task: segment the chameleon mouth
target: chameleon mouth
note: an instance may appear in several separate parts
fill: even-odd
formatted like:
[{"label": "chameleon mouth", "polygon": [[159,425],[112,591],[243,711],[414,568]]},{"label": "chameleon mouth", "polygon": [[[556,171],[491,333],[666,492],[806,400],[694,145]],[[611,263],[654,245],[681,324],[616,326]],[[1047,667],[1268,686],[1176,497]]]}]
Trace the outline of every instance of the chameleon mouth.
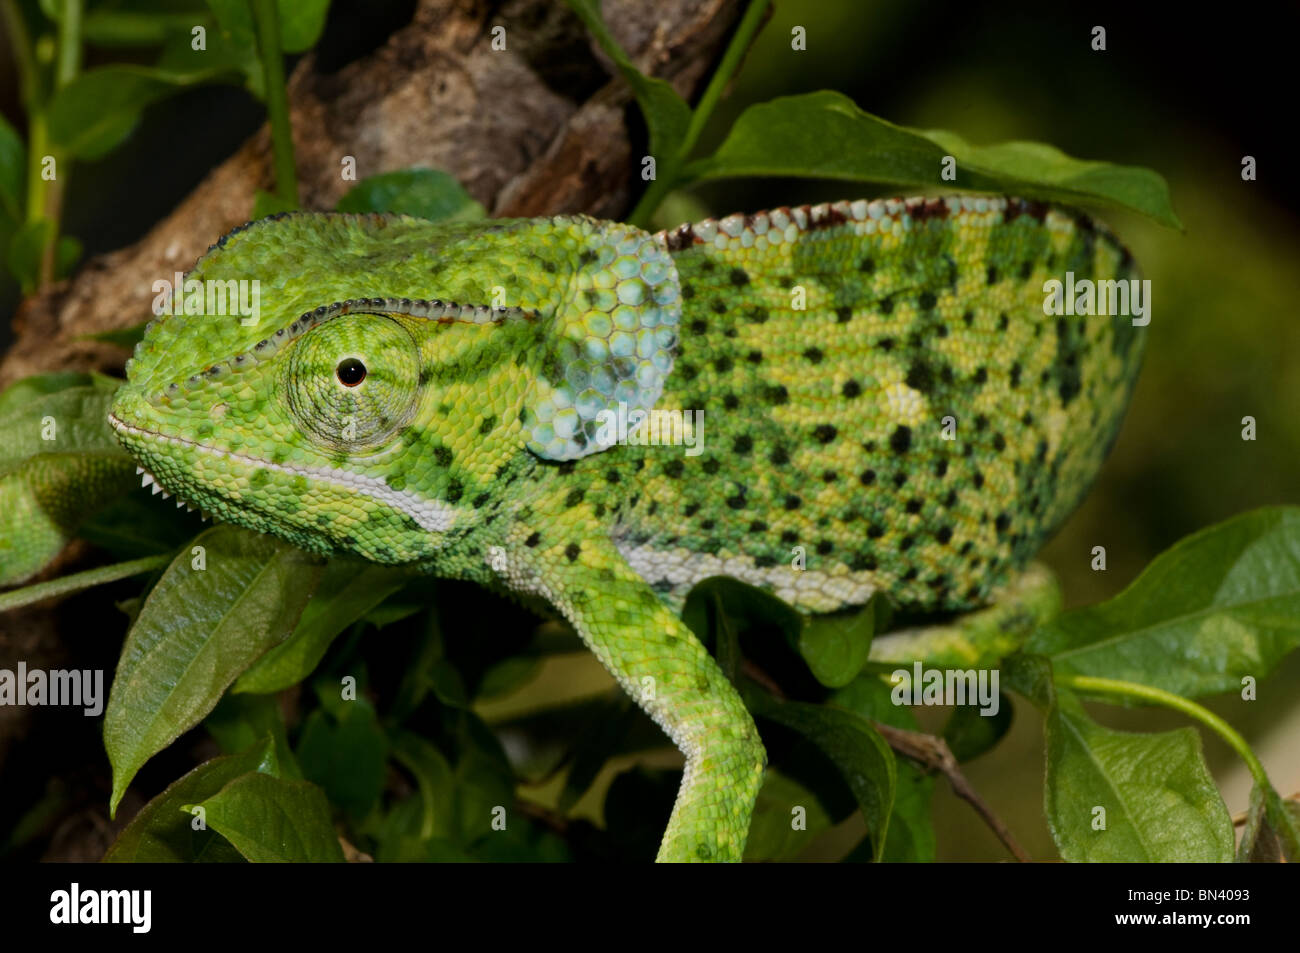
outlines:
[{"label": "chameleon mouth", "polygon": [[[155,476],[146,468],[136,465],[136,473],[142,477],[142,487],[152,487],[153,495],[160,495],[165,499],[171,498],[173,494],[163,489]],[[183,508],[188,512],[194,512],[197,508],[192,504],[176,495],[176,508]],[[206,520],[210,518],[207,513],[200,511],[202,519]]]},{"label": "chameleon mouth", "polygon": [[[405,490],[395,490],[380,479],[359,473],[315,467],[285,465],[219,449],[179,437],[155,432],[126,423],[111,411],[107,418],[123,443],[166,443],[182,447],[188,450],[233,462],[252,469],[257,468],[316,480],[340,491],[361,495],[403,513],[426,532],[446,532],[455,524],[457,515],[453,506],[442,501],[425,499]],[[171,494],[160,486],[155,476],[144,467],[138,466],[144,486],[153,485],[155,493],[170,499]],[[188,505],[178,499],[178,506]]]}]

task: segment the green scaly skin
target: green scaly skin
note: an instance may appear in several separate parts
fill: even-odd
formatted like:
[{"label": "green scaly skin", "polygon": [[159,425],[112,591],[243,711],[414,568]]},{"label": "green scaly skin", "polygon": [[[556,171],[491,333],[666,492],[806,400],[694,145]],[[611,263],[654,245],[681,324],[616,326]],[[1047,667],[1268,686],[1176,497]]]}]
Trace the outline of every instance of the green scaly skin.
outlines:
[{"label": "green scaly skin", "polygon": [[[197,263],[190,279],[261,281],[262,316],[252,328],[234,316],[183,315],[156,320],[137,349],[109,418],[123,443],[161,488],[215,516],[325,554],[349,553],[545,597],[561,611],[603,663],[686,754],[686,772],[659,854],[659,860],[740,860],[766,757],[755,726],[733,687],[676,613],[692,581],[723,572],[769,589],[807,612],[861,604],[877,589],[910,609],[977,607],[1023,565],[1081,498],[1115,436],[1140,362],[1143,334],[1127,317],[1046,317],[1042,283],[1072,270],[1077,280],[1136,277],[1130,255],[1107,233],[1077,213],[1022,200],[966,198],[842,203],[709,221],[652,237],[629,226],[574,217],[439,225],[402,217],[298,214],[261,221],[229,235]],[[622,401],[629,407],[704,411],[700,454],[675,446],[604,444],[598,425]],[[366,367],[360,383],[339,380],[349,359]]]}]

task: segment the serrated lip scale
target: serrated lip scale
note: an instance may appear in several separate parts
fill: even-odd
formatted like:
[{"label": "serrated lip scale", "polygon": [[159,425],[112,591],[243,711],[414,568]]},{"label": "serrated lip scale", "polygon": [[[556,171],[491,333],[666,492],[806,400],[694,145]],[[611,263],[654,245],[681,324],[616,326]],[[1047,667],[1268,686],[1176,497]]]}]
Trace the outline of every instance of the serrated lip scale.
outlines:
[{"label": "serrated lip scale", "polygon": [[[145,468],[136,465],[136,474],[142,478],[142,487],[151,487],[154,495],[160,495],[165,499],[171,498],[172,494],[162,488],[154,475]],[[190,503],[177,497],[176,502],[177,509],[183,508],[188,512],[195,512],[196,507]],[[207,513],[200,511],[201,519],[206,520],[210,519]]]}]

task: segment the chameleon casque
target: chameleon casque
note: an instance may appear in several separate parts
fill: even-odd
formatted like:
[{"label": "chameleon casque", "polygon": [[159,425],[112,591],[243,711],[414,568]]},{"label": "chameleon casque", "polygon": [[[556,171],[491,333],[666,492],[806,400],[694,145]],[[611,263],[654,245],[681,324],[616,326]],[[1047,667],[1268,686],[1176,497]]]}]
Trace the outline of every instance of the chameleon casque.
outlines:
[{"label": "chameleon casque", "polygon": [[[191,280],[260,280],[262,311],[255,327],[232,315],[169,315],[154,321],[136,350],[109,421],[150,482],[215,516],[326,555],[348,553],[544,597],[565,616],[599,659],[686,755],[686,768],[659,860],[740,860],[766,757],[757,731],[737,692],[677,614],[692,582],[723,573],[770,590],[803,611],[825,612],[863,603],[878,589],[904,608],[953,611],[983,605],[1076,506],[1115,438],[1141,358],[1144,332],[1126,316],[1058,317],[1045,314],[1043,284],[1049,277],[1136,278],[1134,260],[1110,234],[1080,213],[1029,200],[965,196],[845,202],[725,217],[652,235],[627,225],[576,217],[437,224],[407,217],[296,213],[259,221],[228,234],[196,264]],[[620,405],[705,411],[701,453],[663,445],[605,444],[598,429]],[[791,566],[794,546],[807,552],[804,570]]]}]

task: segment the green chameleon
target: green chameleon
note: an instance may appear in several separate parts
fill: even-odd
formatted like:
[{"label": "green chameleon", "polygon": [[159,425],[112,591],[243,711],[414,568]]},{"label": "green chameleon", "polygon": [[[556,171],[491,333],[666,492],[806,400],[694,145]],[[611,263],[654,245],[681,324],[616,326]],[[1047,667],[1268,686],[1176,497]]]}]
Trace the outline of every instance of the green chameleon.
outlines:
[{"label": "green chameleon", "polygon": [[[1051,277],[1126,279],[1137,275],[1128,252],[1086,216],[1034,201],[969,197],[844,202],[720,218],[653,235],[627,225],[576,217],[436,224],[407,217],[296,213],[259,221],[228,234],[198,262],[189,279],[260,282],[262,309],[256,324],[234,315],[169,315],[153,322],[135,352],[109,420],[149,483],[212,515],[322,554],[354,554],[547,599],[686,756],[685,774],[657,857],[661,860],[740,860],[767,756],[739,694],[677,614],[692,583],[722,573],[767,589],[805,612],[824,612],[864,603],[876,591],[919,611],[978,607],[1026,561],[1077,504],[1114,440],[1141,359],[1143,331],[1127,317],[1055,317],[1045,314],[1043,283]],[[615,424],[651,410],[695,413],[658,415],[618,443]],[[649,441],[649,422],[686,446]]]}]

